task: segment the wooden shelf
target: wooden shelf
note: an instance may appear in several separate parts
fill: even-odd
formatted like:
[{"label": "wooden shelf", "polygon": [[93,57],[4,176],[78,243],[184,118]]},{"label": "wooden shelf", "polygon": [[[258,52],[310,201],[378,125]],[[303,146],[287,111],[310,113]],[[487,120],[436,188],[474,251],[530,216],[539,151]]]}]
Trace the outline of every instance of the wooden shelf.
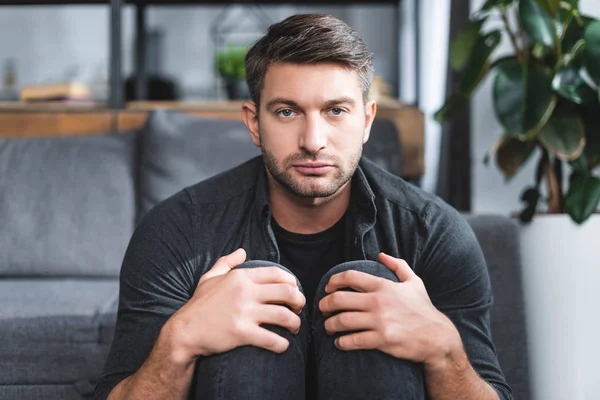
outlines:
[{"label": "wooden shelf", "polygon": [[[58,101],[40,102],[10,101],[0,101],[0,113],[5,112],[73,112],[83,111],[87,112],[100,111],[110,111],[105,102],[69,102],[67,103]],[[240,111],[243,101],[134,101],[126,103],[124,110],[134,111],[149,111],[158,108],[163,108],[176,109],[186,111],[195,110],[218,111]],[[396,99],[388,98],[381,98],[377,100],[378,110],[398,110],[409,106],[403,104]]]},{"label": "wooden shelf", "polygon": [[[106,107],[97,105],[67,105],[57,102],[44,103],[0,102],[0,137],[25,137],[83,135],[142,129],[151,111],[160,108],[174,109],[188,114],[211,118],[234,120],[241,120],[241,101],[225,102],[128,102],[123,110],[112,110]],[[424,172],[424,114],[415,107],[404,105],[393,99],[378,99],[378,107],[376,118],[390,119],[397,127],[402,145],[402,166],[403,176],[410,178],[420,178]]]},{"label": "wooden shelf", "polygon": [[108,109],[106,103],[102,102],[90,102],[92,103],[84,102],[78,103],[74,102],[68,103],[56,101],[57,102],[36,102],[10,101],[0,101],[0,113],[7,112],[38,112],[47,111],[66,112],[106,110]]}]

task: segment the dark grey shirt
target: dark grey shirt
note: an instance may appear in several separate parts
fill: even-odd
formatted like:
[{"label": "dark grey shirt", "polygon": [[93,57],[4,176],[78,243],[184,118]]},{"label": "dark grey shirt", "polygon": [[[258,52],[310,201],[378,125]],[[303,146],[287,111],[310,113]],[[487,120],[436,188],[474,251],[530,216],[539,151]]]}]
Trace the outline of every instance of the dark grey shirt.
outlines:
[{"label": "dark grey shirt", "polygon": [[[133,235],[125,255],[120,276],[120,299],[115,335],[103,375],[96,387],[96,399],[105,399],[116,384],[136,371],[148,356],[160,330],[169,317],[190,299],[200,278],[220,257],[241,247],[245,249],[249,260],[281,261],[272,227],[266,175],[262,157],[259,156],[233,169],[185,189],[154,207],[142,220]],[[406,260],[423,281],[434,305],[451,319],[458,329],[471,363],[478,374],[495,388],[502,400],[512,399],[512,395],[499,366],[490,334],[489,311],[492,301],[491,287],[485,260],[472,230],[460,214],[438,198],[384,171],[373,163],[363,158],[353,178],[352,197],[349,212],[351,224],[346,230],[346,259],[361,259],[376,260],[380,251]]]}]

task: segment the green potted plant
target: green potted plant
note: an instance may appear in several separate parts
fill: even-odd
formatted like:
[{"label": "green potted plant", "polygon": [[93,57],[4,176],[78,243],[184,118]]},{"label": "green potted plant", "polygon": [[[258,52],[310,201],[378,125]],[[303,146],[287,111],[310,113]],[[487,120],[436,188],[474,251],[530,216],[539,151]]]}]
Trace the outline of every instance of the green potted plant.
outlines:
[{"label": "green potted plant", "polygon": [[248,46],[236,46],[230,45],[225,48],[217,50],[215,58],[219,75],[224,79],[228,98],[232,100],[246,99],[250,96],[245,79],[245,57],[248,50]]},{"label": "green potted plant", "polygon": [[[600,303],[600,291],[595,287],[600,279],[600,258],[597,248],[600,235],[600,215],[596,214],[600,200],[600,179],[597,174],[600,160],[600,21],[581,13],[578,0],[487,0],[472,17],[469,24],[452,39],[449,55],[450,67],[463,73],[458,89],[434,115],[440,123],[451,117],[454,110],[467,102],[475,90],[488,75],[492,80],[492,108],[502,128],[497,142],[484,157],[485,164],[493,159],[503,175],[509,181],[528,160],[538,163],[532,185],[525,188],[521,196],[525,206],[519,215],[521,222],[521,247],[532,386],[535,399],[593,398],[598,385],[593,375],[595,355],[600,355],[600,345],[590,332],[600,330],[600,323],[596,315],[595,304]],[[511,54],[498,57],[494,52],[503,40],[510,42]],[[544,203],[547,212],[539,212]]]},{"label": "green potted plant", "polygon": [[[598,85],[600,81],[600,21],[580,14],[577,0],[488,0],[472,18],[471,23],[452,40],[449,57],[451,67],[464,73],[459,89],[434,116],[439,123],[449,118],[457,107],[466,102],[488,73],[493,74],[493,109],[504,130],[497,143],[486,156],[485,162],[494,157],[499,168],[507,179],[512,178],[534,153],[535,148],[539,149],[538,167],[533,186],[525,189],[522,196],[526,206],[520,216],[523,222],[531,221],[541,199],[546,201],[548,213],[568,213],[575,222],[582,223],[597,209],[600,202],[600,179],[592,173],[600,163],[600,106]],[[501,42],[503,30],[515,52],[511,55],[492,59],[492,53]],[[503,21],[503,28],[490,31],[483,30],[486,20],[496,17]],[[562,170],[565,165],[570,166],[571,172],[568,182],[562,182]],[[541,183],[544,177],[547,184],[547,198],[542,197]]]}]

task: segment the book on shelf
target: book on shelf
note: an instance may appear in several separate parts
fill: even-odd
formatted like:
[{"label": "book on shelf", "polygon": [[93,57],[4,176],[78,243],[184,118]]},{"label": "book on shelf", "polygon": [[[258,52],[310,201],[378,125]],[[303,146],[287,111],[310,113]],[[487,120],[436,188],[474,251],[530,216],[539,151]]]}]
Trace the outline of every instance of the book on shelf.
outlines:
[{"label": "book on shelf", "polygon": [[85,85],[75,82],[69,82],[65,83],[59,83],[22,86],[20,93],[20,100],[25,101],[63,101],[76,103],[77,102],[87,102],[92,100],[91,90]]}]

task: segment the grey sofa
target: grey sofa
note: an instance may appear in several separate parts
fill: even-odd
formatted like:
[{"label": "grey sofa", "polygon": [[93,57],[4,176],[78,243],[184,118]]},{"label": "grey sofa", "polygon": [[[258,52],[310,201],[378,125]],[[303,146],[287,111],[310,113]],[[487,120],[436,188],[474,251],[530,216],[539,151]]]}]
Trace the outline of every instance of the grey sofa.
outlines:
[{"label": "grey sofa", "polygon": [[[110,133],[84,136],[35,139],[0,139],[0,399],[79,399],[92,397],[95,382],[101,373],[112,338],[118,301],[118,275],[125,248],[139,218],[158,202],[182,188],[242,162],[260,152],[251,143],[242,123],[188,117],[178,113],[157,111],[150,118],[143,132]],[[492,329],[501,363],[517,399],[528,399],[528,378],[517,225],[512,220],[496,216],[467,216],[480,242],[487,260],[495,294],[495,305],[492,312]],[[379,120],[373,127],[372,138],[365,149],[365,155],[392,172],[399,172],[399,145],[394,127]]]}]

